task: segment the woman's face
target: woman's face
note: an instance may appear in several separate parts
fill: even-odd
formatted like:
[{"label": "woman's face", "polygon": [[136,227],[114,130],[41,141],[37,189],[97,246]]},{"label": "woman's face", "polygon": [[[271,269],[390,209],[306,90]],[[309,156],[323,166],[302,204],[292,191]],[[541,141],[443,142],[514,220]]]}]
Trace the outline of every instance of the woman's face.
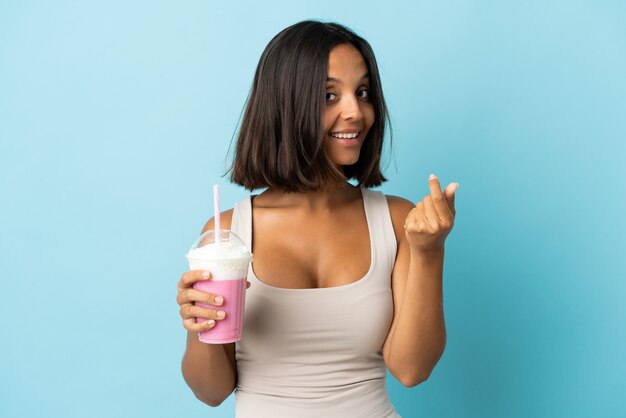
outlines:
[{"label": "woman's face", "polygon": [[369,97],[369,76],[366,63],[358,50],[352,44],[339,44],[330,51],[328,65],[328,76],[326,84],[326,96],[324,114],[324,148],[331,161],[339,167],[356,163],[359,157],[361,148],[369,130],[375,119],[374,108]]}]

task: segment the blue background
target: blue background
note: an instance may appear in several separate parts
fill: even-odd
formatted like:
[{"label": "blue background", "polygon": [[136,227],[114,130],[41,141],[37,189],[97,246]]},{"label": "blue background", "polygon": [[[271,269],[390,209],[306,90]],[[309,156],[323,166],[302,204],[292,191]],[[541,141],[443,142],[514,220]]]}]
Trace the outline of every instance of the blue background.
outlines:
[{"label": "blue background", "polygon": [[214,410],[196,400],[181,378],[180,363],[186,339],[175,302],[176,283],[186,266],[183,256],[212,212],[211,185],[221,181],[224,208],[247,195],[220,177],[228,165],[227,153],[262,50],[279,30],[306,17],[344,22],[370,41],[377,55],[394,128],[394,151],[386,153],[388,182],[380,190],[418,202],[428,193],[427,176],[434,171],[445,185],[458,180],[456,225],[447,242],[444,278],[448,346],[429,381],[409,390],[389,376],[388,385],[392,400],[403,417],[626,417],[626,272],[624,267],[626,116],[626,3],[622,1],[428,1],[378,2],[321,0],[304,2],[129,1],[5,1],[0,1],[0,257],[0,323],[2,338],[0,361],[0,417],[231,417],[234,411],[233,397]]}]

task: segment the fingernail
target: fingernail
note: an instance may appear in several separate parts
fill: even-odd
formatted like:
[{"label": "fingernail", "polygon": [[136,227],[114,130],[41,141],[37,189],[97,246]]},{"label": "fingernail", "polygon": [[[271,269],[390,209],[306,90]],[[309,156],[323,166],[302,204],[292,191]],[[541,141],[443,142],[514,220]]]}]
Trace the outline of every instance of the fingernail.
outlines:
[{"label": "fingernail", "polygon": [[436,176],[434,174],[430,174],[429,179],[430,180],[436,179]]},{"label": "fingernail", "polygon": [[207,325],[211,326],[211,327],[215,325],[215,320],[211,320],[213,319],[207,321]]},{"label": "fingernail", "polygon": [[215,303],[219,305],[221,305],[223,302],[223,297],[219,296],[218,295],[215,299]]},{"label": "fingernail", "polygon": [[222,318],[222,320],[225,316],[225,312],[223,311],[218,311],[217,313],[217,317],[220,318]]},{"label": "fingernail", "polygon": [[211,274],[210,271],[206,270],[204,270],[201,275],[202,277],[206,279],[210,278]]}]

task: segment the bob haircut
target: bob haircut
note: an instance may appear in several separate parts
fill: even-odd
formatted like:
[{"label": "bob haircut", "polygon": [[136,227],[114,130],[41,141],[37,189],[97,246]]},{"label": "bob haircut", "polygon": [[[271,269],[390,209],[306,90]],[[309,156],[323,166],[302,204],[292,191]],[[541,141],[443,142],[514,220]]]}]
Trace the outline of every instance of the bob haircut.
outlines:
[{"label": "bob haircut", "polygon": [[[231,168],[231,181],[249,190],[271,187],[288,192],[300,192],[321,189],[327,181],[358,180],[358,187],[376,187],[386,180],[380,169],[380,164],[385,127],[389,117],[383,95],[380,77],[374,53],[368,42],[343,25],[306,20],[288,27],[276,35],[268,44],[260,58],[237,139],[235,155]],[[323,121],[328,60],[331,49],[337,45],[346,43],[354,46],[362,55],[369,71],[370,83],[370,97],[375,113],[375,120],[364,141],[358,161],[351,165],[343,167],[343,173],[334,166],[323,149]]]}]

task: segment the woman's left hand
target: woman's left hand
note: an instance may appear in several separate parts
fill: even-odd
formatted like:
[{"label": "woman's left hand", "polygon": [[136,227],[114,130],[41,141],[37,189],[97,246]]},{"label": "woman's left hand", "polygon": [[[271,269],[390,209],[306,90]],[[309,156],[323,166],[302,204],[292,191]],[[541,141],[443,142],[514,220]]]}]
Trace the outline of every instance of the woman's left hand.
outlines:
[{"label": "woman's left hand", "polygon": [[456,211],[454,205],[455,193],[458,188],[458,183],[450,183],[442,193],[438,178],[432,174],[429,180],[430,189],[431,193],[418,203],[409,213],[405,221],[405,231],[411,250],[426,253],[435,250],[443,250],[445,240],[453,226]]}]

